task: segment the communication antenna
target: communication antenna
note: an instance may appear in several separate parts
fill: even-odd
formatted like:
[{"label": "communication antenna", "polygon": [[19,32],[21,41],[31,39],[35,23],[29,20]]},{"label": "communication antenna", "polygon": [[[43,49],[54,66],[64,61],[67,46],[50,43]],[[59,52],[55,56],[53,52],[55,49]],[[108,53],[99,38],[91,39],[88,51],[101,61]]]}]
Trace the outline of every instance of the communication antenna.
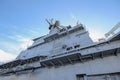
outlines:
[{"label": "communication antenna", "polygon": [[78,19],[76,24],[79,25],[80,24],[79,21]]}]

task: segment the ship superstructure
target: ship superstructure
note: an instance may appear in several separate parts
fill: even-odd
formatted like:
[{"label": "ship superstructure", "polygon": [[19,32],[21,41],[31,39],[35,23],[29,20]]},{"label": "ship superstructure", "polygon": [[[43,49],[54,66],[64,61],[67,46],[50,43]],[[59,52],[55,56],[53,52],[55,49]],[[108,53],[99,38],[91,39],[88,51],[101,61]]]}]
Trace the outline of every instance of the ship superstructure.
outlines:
[{"label": "ship superstructure", "polygon": [[120,80],[120,32],[119,32],[111,37],[101,42],[96,43],[92,41],[87,30],[85,28],[83,24],[77,24],[74,26],[61,26],[59,21],[56,21],[53,25],[52,21],[47,21],[49,24],[49,30],[50,30],[49,34],[33,39],[34,43],[24,51],[22,51],[18,57],[13,61],[0,65],[0,80],[20,80],[24,79],[29,80]]}]

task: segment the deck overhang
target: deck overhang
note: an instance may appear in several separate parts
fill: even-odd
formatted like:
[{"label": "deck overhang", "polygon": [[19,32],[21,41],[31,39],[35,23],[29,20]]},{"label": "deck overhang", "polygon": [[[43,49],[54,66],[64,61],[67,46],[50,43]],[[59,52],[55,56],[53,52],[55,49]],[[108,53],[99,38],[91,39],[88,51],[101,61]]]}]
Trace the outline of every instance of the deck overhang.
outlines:
[{"label": "deck overhang", "polygon": [[93,60],[97,58],[102,58],[112,55],[117,56],[118,54],[119,52],[120,54],[120,48],[113,48],[115,49],[106,50],[98,52],[88,54],[84,55],[81,55],[81,53],[74,53],[61,56],[51,57],[53,58],[48,58],[44,60],[41,60],[40,62],[41,66],[46,67],[50,67],[54,66],[55,67],[69,64],[73,64],[79,62],[84,62],[89,60]]}]

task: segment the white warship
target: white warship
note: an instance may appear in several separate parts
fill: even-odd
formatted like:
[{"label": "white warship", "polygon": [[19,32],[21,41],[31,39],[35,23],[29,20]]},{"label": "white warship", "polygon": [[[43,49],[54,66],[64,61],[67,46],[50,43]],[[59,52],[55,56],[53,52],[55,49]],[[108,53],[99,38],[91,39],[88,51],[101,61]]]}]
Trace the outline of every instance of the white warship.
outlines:
[{"label": "white warship", "polygon": [[89,37],[89,33],[86,29],[84,25],[78,23],[74,26],[61,26],[59,21],[55,21],[55,23],[53,23],[51,19],[50,21],[46,20],[49,24],[49,28],[50,32],[47,34],[43,36],[33,39],[34,43],[29,47],[25,50],[21,52],[15,60],[4,64],[0,65],[0,80],[120,80],[120,31],[114,34],[115,31],[119,28],[120,24],[119,22],[114,28],[104,35],[107,37],[103,40],[102,38],[99,42],[93,42],[91,38]]}]

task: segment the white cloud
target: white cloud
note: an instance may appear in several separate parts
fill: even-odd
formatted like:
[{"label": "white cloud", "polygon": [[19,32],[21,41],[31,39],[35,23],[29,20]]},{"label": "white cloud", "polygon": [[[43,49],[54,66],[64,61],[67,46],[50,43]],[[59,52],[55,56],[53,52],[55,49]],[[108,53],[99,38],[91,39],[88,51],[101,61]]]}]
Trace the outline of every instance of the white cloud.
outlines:
[{"label": "white cloud", "polygon": [[33,41],[29,38],[18,35],[17,34],[15,38],[14,36],[15,40],[18,40],[20,43],[20,50],[24,50],[28,48],[28,47],[32,45]]},{"label": "white cloud", "polygon": [[29,40],[29,38],[21,36],[22,35],[11,35],[13,36],[8,36],[9,38],[19,42],[23,42]]},{"label": "white cloud", "polygon": [[18,46],[21,46],[17,49],[19,49],[19,52],[23,50],[27,49],[27,47],[31,46],[33,42],[30,38],[19,35],[12,35],[14,36],[10,36],[8,37],[19,42],[21,44]]},{"label": "white cloud", "polygon": [[30,46],[32,45],[33,41],[29,39],[27,40],[22,42],[20,46],[21,50],[25,50],[26,49]]},{"label": "white cloud", "polygon": [[[1,42],[0,41],[1,46],[5,46],[2,48],[6,48],[3,50],[4,49],[0,49],[0,63],[3,62],[1,63],[6,62],[7,62],[12,60],[16,58],[15,57],[19,55],[21,51],[25,50],[26,48],[27,50],[27,46],[28,48],[31,44],[32,46],[33,41],[30,39],[22,36],[16,35],[12,35],[14,36],[7,36],[11,39],[13,39],[13,41],[17,41],[17,45],[16,43],[6,42],[5,41]],[[11,54],[13,53],[16,55]]]},{"label": "white cloud", "polygon": [[40,33],[36,30],[34,30],[30,29],[29,32],[33,35],[39,35]]},{"label": "white cloud", "polygon": [[94,42],[98,42],[99,40],[100,39],[105,38],[104,33],[101,31],[97,29],[90,29],[90,33],[89,31],[90,35],[90,36]]},{"label": "white cloud", "polygon": [[[14,36],[8,36],[9,38],[14,40],[18,42],[20,44],[17,44],[13,43],[13,44],[9,42],[2,42],[1,45],[6,46],[4,47],[8,49],[8,51],[7,52],[1,49],[0,50],[0,64],[3,63],[8,62],[13,60],[17,57],[20,52],[26,49],[28,48],[26,47],[30,47],[28,46],[32,45],[33,41],[30,39],[22,36],[16,35]],[[14,54],[11,53],[16,53]]]},{"label": "white cloud", "polygon": [[7,62],[11,61],[15,59],[17,55],[6,52],[0,49],[0,62],[3,62],[1,63],[6,62]]}]

